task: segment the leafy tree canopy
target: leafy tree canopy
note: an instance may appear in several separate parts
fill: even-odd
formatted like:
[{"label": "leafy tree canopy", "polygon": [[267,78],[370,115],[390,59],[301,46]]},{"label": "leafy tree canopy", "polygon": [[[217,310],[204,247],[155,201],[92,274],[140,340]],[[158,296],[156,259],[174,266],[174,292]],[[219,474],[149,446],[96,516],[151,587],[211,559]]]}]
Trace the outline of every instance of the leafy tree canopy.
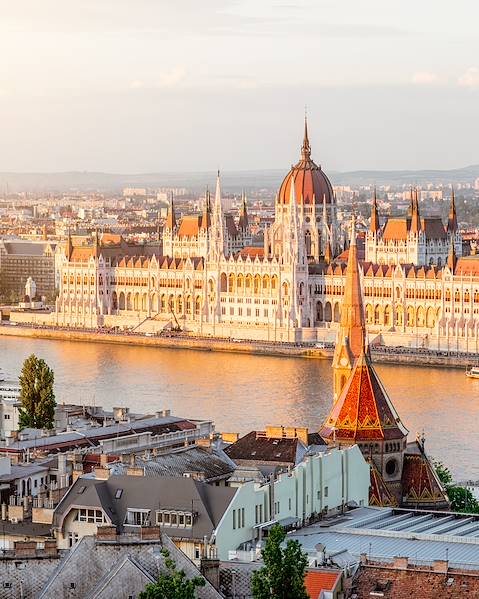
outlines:
[{"label": "leafy tree canopy", "polygon": [[196,599],[196,589],[205,585],[205,580],[202,576],[197,576],[191,579],[187,579],[184,570],[177,570],[175,562],[170,557],[170,552],[164,548],[161,552],[165,559],[164,563],[169,573],[160,574],[157,581],[146,586],[145,590],[140,593],[139,599]]},{"label": "leafy tree canopy", "polygon": [[441,461],[435,461],[434,466],[439,479],[445,488],[451,504],[451,510],[458,512],[473,513],[479,513],[479,502],[477,501],[469,490],[463,487],[453,485],[453,478],[449,469]]},{"label": "leafy tree canopy", "polygon": [[25,361],[19,378],[21,407],[19,420],[21,429],[28,427],[35,428],[53,428],[56,402],[53,389],[54,381],[54,374],[43,359],[37,358],[33,353]]},{"label": "leafy tree canopy", "polygon": [[271,528],[265,547],[262,553],[264,567],[254,573],[252,579],[252,590],[254,599],[309,599],[309,596],[304,585],[305,571],[307,564],[307,556],[302,550],[298,541],[289,540],[285,548],[281,547],[286,535],[284,529],[278,524]]}]

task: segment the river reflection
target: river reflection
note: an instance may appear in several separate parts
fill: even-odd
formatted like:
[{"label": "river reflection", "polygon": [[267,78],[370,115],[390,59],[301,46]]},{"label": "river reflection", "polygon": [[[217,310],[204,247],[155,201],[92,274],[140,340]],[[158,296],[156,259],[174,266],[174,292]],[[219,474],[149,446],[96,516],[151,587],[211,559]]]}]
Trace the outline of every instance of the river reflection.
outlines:
[{"label": "river reflection", "polygon": [[[32,352],[45,359],[55,372],[55,389],[57,401],[102,405],[107,408],[120,405],[129,406],[132,411],[151,412],[168,407],[174,414],[214,420],[218,431],[245,432],[272,424],[297,425],[317,429],[328,412],[332,402],[332,381],[330,361],[258,356],[235,354],[18,338],[0,338],[0,365],[7,379],[17,377],[24,359]],[[430,454],[448,464],[458,478],[479,478],[479,464],[476,458],[479,448],[478,424],[479,382],[467,379],[462,370],[378,365],[377,370],[412,439],[419,432],[425,431],[427,449]]]}]

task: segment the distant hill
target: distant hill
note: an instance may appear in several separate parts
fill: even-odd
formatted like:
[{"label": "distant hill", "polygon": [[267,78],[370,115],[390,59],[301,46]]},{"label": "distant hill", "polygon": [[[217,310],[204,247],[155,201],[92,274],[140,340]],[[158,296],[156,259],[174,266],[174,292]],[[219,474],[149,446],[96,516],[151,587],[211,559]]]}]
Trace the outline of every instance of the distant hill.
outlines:
[{"label": "distant hill", "polygon": [[[199,191],[207,185],[214,186],[215,172],[175,172],[132,174],[117,174],[97,172],[72,172],[54,173],[24,173],[6,172],[0,173],[0,195],[8,190],[12,192],[26,191],[37,192],[84,191],[117,192],[126,187],[139,187],[156,188],[165,186],[184,187]],[[409,184],[442,183],[447,184],[472,181],[479,177],[479,165],[472,165],[461,169],[441,170],[422,170],[380,171],[368,170],[345,172],[327,172],[335,185],[387,184],[394,185]],[[222,180],[225,191],[236,193],[242,189],[253,190],[273,190],[277,189],[286,173],[285,169],[273,169],[275,170],[222,171]]]}]

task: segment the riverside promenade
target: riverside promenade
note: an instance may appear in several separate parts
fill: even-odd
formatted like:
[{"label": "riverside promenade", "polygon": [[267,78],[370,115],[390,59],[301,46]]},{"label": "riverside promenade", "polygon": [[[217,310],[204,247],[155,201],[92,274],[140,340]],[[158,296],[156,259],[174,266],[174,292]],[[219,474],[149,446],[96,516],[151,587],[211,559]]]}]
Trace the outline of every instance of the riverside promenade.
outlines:
[{"label": "riverside promenade", "polygon": [[[191,336],[186,334],[152,335],[141,333],[49,327],[30,327],[2,323],[0,327],[0,336],[6,336],[99,343],[179,349],[189,349],[199,351],[211,351],[260,355],[320,359],[331,359],[333,354],[333,344],[327,344],[323,347],[318,347],[319,344],[270,342],[251,340],[227,339]],[[371,350],[374,362],[405,365],[436,366],[451,368],[464,368],[469,364],[479,362],[479,356],[457,352],[441,352],[421,349],[374,346]]]}]

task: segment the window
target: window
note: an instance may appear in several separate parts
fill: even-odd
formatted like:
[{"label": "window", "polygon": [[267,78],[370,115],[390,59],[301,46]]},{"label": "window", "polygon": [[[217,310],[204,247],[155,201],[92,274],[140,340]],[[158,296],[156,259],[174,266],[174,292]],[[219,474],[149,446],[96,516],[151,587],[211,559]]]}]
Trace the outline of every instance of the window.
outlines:
[{"label": "window", "polygon": [[11,418],[10,414],[5,414],[4,417],[4,419],[9,420]]},{"label": "window", "polygon": [[325,498],[328,497],[328,489],[327,485],[324,489],[324,496]]},{"label": "window", "polygon": [[120,499],[122,495],[123,490],[121,489],[117,489],[115,495],[115,499]]},{"label": "window", "polygon": [[77,542],[79,537],[78,533],[70,532],[68,534],[68,539],[70,549],[76,542]]},{"label": "window", "polygon": [[146,526],[149,522],[150,510],[132,509],[128,509],[125,519],[125,525],[136,526]]},{"label": "window", "polygon": [[106,518],[105,518],[102,510],[90,509],[78,509],[75,520],[81,522],[102,524],[106,522]]},{"label": "window", "polygon": [[236,529],[236,511],[234,508],[233,513],[233,529]]},{"label": "window", "polygon": [[194,547],[194,559],[199,560],[201,557],[201,546],[197,544]]},{"label": "window", "polygon": [[288,500],[289,507],[289,511],[291,511],[292,506],[292,502],[290,497]]},{"label": "window", "polygon": [[171,510],[160,510],[156,512],[156,521],[157,525],[170,526],[180,527],[187,528],[191,528],[193,524],[193,514],[190,512],[178,512]]}]

